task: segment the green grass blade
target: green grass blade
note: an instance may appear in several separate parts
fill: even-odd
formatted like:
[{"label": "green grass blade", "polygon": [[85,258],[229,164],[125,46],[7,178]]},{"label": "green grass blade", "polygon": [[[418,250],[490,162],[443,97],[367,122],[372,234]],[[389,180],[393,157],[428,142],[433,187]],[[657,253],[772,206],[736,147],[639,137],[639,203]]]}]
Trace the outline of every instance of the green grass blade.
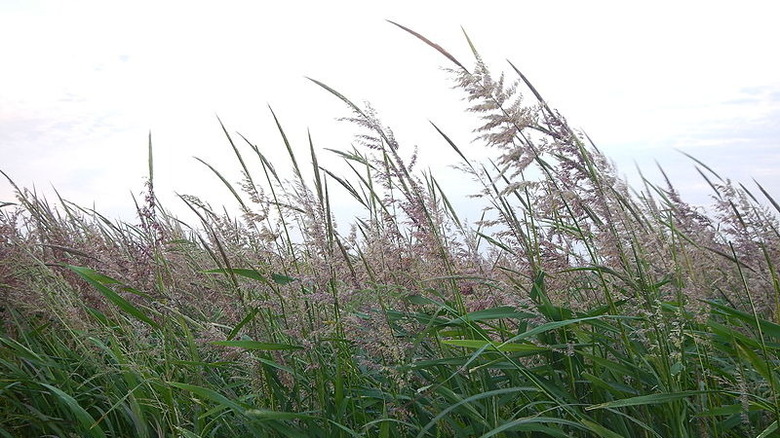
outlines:
[{"label": "green grass blade", "polygon": [[273,282],[279,285],[286,285],[296,281],[296,278],[290,277],[285,275],[274,273],[272,273],[271,278]]},{"label": "green grass blade", "polygon": [[743,312],[723,304],[710,300],[705,300],[706,303],[718,310],[722,314],[734,317],[748,324],[754,328],[760,330],[764,333],[774,338],[780,339],[780,325],[769,321],[758,318],[754,315]]},{"label": "green grass blade", "polygon": [[174,387],[188,391],[217,403],[221,407],[230,409],[239,414],[243,414],[247,411],[245,407],[229,399],[223,395],[211,389],[200,386],[178,382],[168,382],[168,384]]},{"label": "green grass blade", "polygon": [[497,319],[524,319],[535,316],[533,314],[526,312],[519,312],[515,307],[509,306],[501,306],[492,308],[471,312],[458,318],[460,320],[473,322]]},{"label": "green grass blade", "polygon": [[224,346],[242,348],[248,350],[300,350],[303,348],[295,345],[248,340],[227,340],[225,341],[215,341],[209,342],[210,344]]},{"label": "green grass blade", "polygon": [[219,269],[213,269],[202,271],[205,273],[215,273],[229,275],[236,275],[255,280],[260,281],[264,283],[269,283],[268,279],[267,279],[261,274],[256,270],[252,269],[224,268]]},{"label": "green grass blade", "polygon": [[772,436],[776,436],[777,435],[773,435],[778,429],[778,420],[775,420],[760,433],[755,437],[758,438],[768,438]]},{"label": "green grass blade", "polygon": [[[480,436],[480,438],[487,438],[495,436],[505,431],[522,432],[536,432],[541,433],[545,436],[562,437],[569,437],[573,435],[544,425],[549,424],[553,424],[570,426],[579,429],[584,429],[583,425],[573,421],[560,418],[550,417],[535,416],[522,418],[507,422],[499,426]],[[610,435],[606,438],[612,438]],[[619,437],[619,435],[614,436]]]},{"label": "green grass blade", "polygon": [[461,158],[463,162],[469,166],[471,170],[476,171],[470,161],[466,157],[460,149],[449,136],[444,133],[437,125],[430,121],[431,124],[436,130],[444,139],[449,145]]},{"label": "green grass blade", "polygon": [[237,336],[241,329],[245,326],[252,321],[259,311],[260,309],[257,307],[255,307],[229,332],[227,336],[227,340],[232,340],[236,336]]},{"label": "green grass blade", "polygon": [[590,430],[595,433],[602,438],[627,438],[614,432],[599,424],[589,420],[581,420],[581,423]]},{"label": "green grass blade", "polygon": [[114,284],[119,283],[118,281],[98,273],[90,268],[67,265],[66,267],[77,274],[105,296],[108,300],[128,314],[139,320],[144,322],[155,328],[159,328],[159,325],[145,314],[141,309],[129,302],[112,290],[103,284]]},{"label": "green grass blade", "polygon": [[249,209],[246,205],[241,197],[238,193],[223,175],[207,162],[197,157],[193,157],[198,161],[210,169],[221,181],[228,189],[234,197],[238,202],[244,211],[249,211]]},{"label": "green grass blade", "polygon": [[607,402],[586,407],[585,409],[589,411],[599,409],[625,407],[644,405],[668,403],[669,402],[683,399],[699,395],[712,393],[714,391],[700,391],[686,391],[671,393],[652,394],[633,397]]},{"label": "green grass blade", "polygon": [[459,408],[461,405],[473,403],[481,399],[495,397],[510,394],[514,394],[522,392],[534,392],[539,391],[535,388],[529,387],[514,387],[488,391],[473,395],[448,406],[428,422],[420,431],[417,435],[417,438],[421,438],[426,435],[426,432],[432,428],[436,423],[445,417],[451,412]]},{"label": "green grass blade", "polygon": [[303,184],[303,178],[293,150],[288,138],[280,122],[272,108],[269,105],[269,109],[279,132],[282,137],[283,142],[293,165],[293,171],[298,178]]},{"label": "green grass blade", "polygon": [[500,345],[507,344],[531,337],[560,328],[574,324],[578,324],[584,322],[608,318],[613,319],[635,319],[635,318],[626,316],[606,315],[599,315],[593,316],[579,318],[569,319],[561,321],[554,321],[546,323],[524,332],[515,336]]},{"label": "green grass blade", "polygon": [[72,396],[53,386],[45,383],[39,383],[58,397],[67,407],[70,412],[75,416],[83,430],[87,432],[92,437],[104,437],[106,436],[102,429],[97,425],[93,417],[83,408],[79,404]]},{"label": "green grass blade", "polygon": [[764,188],[761,184],[759,184],[754,178],[754,182],[762,193],[770,202],[775,209],[776,210],[780,213],[780,205]]},{"label": "green grass blade", "polygon": [[512,352],[539,353],[549,351],[549,348],[545,347],[540,347],[532,344],[510,343],[505,343],[494,341],[474,340],[469,339],[465,340],[442,340],[441,342],[446,345],[474,349],[495,350],[503,352]]},{"label": "green grass blade", "polygon": [[245,415],[262,420],[288,420],[305,419],[309,420],[318,418],[318,417],[303,413],[275,411],[264,409],[249,409],[245,411]]}]

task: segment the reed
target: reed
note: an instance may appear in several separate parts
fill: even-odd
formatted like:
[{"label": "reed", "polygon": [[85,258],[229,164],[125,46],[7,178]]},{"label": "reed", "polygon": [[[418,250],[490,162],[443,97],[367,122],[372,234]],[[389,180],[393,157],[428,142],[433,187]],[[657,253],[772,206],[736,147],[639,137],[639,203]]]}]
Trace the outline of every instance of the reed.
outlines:
[{"label": "reed", "polygon": [[[723,178],[695,158],[696,168],[712,189],[713,207],[704,211],[684,202],[670,182],[630,187],[587,136],[571,128],[513,64],[506,74],[494,75],[467,38],[475,59],[468,65],[418,33],[397,25],[445,57],[455,86],[480,124],[473,145],[458,145],[443,126],[434,126],[483,208],[479,222],[466,223],[442,180],[415,168],[416,155],[405,150],[372,108],[359,105],[322,82],[313,81],[345,104],[357,136],[353,149],[325,151],[342,159],[347,173],[321,167],[314,138],[306,145],[291,144],[281,122],[271,110],[288,157],[275,163],[256,144],[220,123],[243,178],[233,183],[220,170],[202,162],[221,182],[239,214],[216,210],[194,195],[179,195],[200,223],[186,224],[161,207],[155,198],[151,137],[149,141],[149,176],[136,223],[115,221],[58,197],[56,206],[34,192],[16,186],[18,203],[0,206],[0,286],[3,322],[0,337],[0,436],[123,436],[492,437],[769,437],[778,434],[780,307],[778,204],[760,184],[755,192]],[[333,207],[334,196],[351,198],[363,211],[343,219]],[[470,160],[467,148],[484,147],[494,155],[484,161]]]}]

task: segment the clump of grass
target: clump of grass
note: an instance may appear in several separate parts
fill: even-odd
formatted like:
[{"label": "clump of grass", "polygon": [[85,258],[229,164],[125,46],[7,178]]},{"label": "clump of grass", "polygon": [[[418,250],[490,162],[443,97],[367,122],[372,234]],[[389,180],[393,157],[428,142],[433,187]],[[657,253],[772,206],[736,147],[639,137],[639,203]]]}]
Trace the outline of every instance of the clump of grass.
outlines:
[{"label": "clump of grass", "polygon": [[[0,435],[7,436],[557,436],[600,437],[771,436],[777,433],[779,320],[777,261],[780,241],[776,214],[745,187],[724,179],[698,160],[698,170],[713,189],[714,213],[709,215],[684,202],[669,181],[629,188],[594,144],[551,109],[521,71],[509,64],[512,81],[490,71],[469,40],[476,61],[470,69],[441,47],[401,26],[447,58],[456,88],[464,92],[468,110],[482,120],[474,143],[495,152],[492,159],[475,163],[441,126],[433,126],[475,185],[473,190],[485,208],[480,222],[464,222],[437,177],[415,170],[415,154],[409,155],[371,108],[359,106],[324,83],[314,81],[343,102],[351,113],[346,119],[360,129],[352,150],[330,151],[343,159],[347,173],[322,168],[311,137],[303,159],[272,112],[288,157],[289,178],[252,142],[221,125],[243,176],[236,184],[206,162],[238,205],[239,217],[216,211],[194,195],[179,196],[201,223],[188,226],[160,207],[154,194],[151,138],[149,145],[149,176],[136,223],[116,222],[59,198],[57,208],[35,193],[17,187],[18,204],[0,207],[0,286],[3,320],[0,338]],[[333,196],[349,196],[363,209],[343,234],[332,205]],[[757,190],[776,211],[780,209],[763,186]],[[527,103],[519,89],[527,88],[534,102]]]}]

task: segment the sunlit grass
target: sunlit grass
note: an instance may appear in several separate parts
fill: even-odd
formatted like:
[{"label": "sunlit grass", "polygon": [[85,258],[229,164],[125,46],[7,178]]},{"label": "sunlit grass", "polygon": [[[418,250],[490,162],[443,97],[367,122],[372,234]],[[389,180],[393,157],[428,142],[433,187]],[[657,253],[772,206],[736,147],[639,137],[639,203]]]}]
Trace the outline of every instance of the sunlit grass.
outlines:
[{"label": "sunlit grass", "polygon": [[[354,148],[329,152],[343,159],[345,173],[321,167],[314,138],[305,145],[291,145],[280,120],[272,113],[288,157],[275,164],[259,147],[220,124],[243,178],[232,183],[221,170],[202,162],[224,185],[229,201],[238,207],[238,218],[216,210],[192,194],[179,197],[200,223],[186,224],[163,210],[155,197],[151,139],[146,197],[137,203],[138,223],[116,222],[59,198],[56,207],[35,193],[17,187],[18,204],[0,207],[0,287],[3,323],[0,335],[0,436],[200,436],[635,437],[765,437],[777,435],[780,332],[778,205],[763,186],[753,192],[724,178],[696,160],[700,172],[714,192],[709,215],[683,201],[670,182],[629,188],[587,136],[575,132],[511,63],[512,80],[493,76],[469,40],[477,64],[470,69],[441,47],[406,29],[447,58],[455,84],[481,123],[476,142],[494,153],[492,159],[475,163],[447,133],[447,126],[434,125],[444,147],[460,156],[464,184],[455,192],[430,173],[416,171],[414,160],[371,108],[360,106],[322,82],[313,81],[345,103],[357,132]],[[478,222],[468,224],[451,201],[463,191],[476,194],[484,209]],[[354,218],[341,218],[332,206],[336,197],[350,199],[363,210]],[[528,89],[534,102],[523,101],[519,88]]]}]

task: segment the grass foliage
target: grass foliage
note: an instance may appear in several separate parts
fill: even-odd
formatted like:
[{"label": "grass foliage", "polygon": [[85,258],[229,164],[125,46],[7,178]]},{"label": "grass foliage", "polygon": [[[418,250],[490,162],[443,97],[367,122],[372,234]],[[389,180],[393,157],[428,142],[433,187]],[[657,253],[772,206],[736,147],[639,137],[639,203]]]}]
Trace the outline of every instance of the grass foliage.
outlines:
[{"label": "grass foliage", "polygon": [[[480,124],[473,147],[489,148],[493,158],[477,162],[438,125],[442,148],[452,148],[469,189],[484,209],[476,223],[462,221],[441,180],[414,167],[415,155],[405,151],[371,108],[359,106],[321,82],[314,81],[346,104],[357,133],[353,149],[327,152],[342,157],[347,173],[319,167],[316,145],[292,145],[273,113],[288,156],[289,178],[252,142],[222,127],[244,178],[234,183],[206,162],[241,211],[237,217],[215,210],[194,195],[179,196],[201,222],[187,225],[161,208],[155,199],[150,140],[149,176],[136,223],[118,222],[59,198],[57,208],[35,193],[17,187],[18,203],[0,207],[0,436],[181,437],[290,436],[321,437],[777,437],[780,333],[780,306],[778,205],[759,184],[755,193],[720,176],[699,161],[697,168],[712,189],[713,206],[705,213],[684,202],[671,184],[629,188],[586,135],[573,131],[511,63],[510,78],[493,76],[472,45],[474,64],[468,68],[441,47],[406,29],[446,57],[454,83]],[[363,210],[345,228],[336,226],[333,197],[351,198]],[[527,88],[531,102],[518,90]]]}]

